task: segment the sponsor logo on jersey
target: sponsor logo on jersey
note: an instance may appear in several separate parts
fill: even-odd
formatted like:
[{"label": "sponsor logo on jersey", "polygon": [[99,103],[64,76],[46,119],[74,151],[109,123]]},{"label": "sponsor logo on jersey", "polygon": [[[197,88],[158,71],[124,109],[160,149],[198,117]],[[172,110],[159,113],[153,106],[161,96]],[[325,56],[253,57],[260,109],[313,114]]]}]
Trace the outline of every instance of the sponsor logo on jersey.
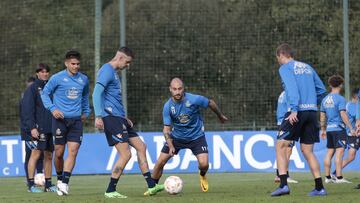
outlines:
[{"label": "sponsor logo on jersey", "polygon": [[188,123],[190,119],[190,116],[186,114],[180,114],[178,118],[181,124],[182,123]]},{"label": "sponsor logo on jersey", "polygon": [[74,87],[72,87],[72,88],[66,91],[66,97],[70,99],[77,99],[79,97],[80,91]]},{"label": "sponsor logo on jersey", "polygon": [[310,68],[307,64],[300,62],[295,62],[294,65],[294,71],[295,75],[306,74],[312,74],[312,72]]}]

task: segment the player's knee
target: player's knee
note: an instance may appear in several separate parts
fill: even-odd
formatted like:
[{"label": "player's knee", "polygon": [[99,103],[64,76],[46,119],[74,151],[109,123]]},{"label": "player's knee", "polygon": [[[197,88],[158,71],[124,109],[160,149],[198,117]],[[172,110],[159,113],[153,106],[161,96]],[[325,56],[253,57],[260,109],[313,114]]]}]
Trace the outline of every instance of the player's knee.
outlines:
[{"label": "player's knee", "polygon": [[131,151],[130,150],[126,151],[124,154],[120,154],[123,156],[124,160],[126,160],[126,162],[130,160],[132,156]]},{"label": "player's knee", "polygon": [[145,143],[144,143],[138,148],[137,153],[141,155],[146,155],[146,151],[147,147]]}]

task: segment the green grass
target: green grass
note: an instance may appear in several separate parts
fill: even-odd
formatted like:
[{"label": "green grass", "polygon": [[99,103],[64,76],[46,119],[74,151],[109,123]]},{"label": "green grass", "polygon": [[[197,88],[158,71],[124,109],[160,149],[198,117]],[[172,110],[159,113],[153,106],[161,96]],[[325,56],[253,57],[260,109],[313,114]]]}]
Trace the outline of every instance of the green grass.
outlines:
[{"label": "green grass", "polygon": [[[70,183],[70,195],[60,197],[53,193],[32,194],[27,192],[24,181],[24,177],[8,178],[0,178],[0,201],[3,202],[98,202],[152,202],[156,203],[165,202],[173,203],[178,202],[202,202],[200,203],[221,202],[267,202],[297,202],[301,203],[314,202],[340,202],[344,203],[349,202],[358,202],[359,194],[360,191],[352,188],[360,182],[360,172],[350,172],[345,174],[346,178],[353,182],[353,184],[326,184],[325,186],[329,194],[327,197],[307,197],[307,193],[312,190],[314,184],[312,178],[309,173],[291,173],[292,177],[300,182],[299,184],[290,184],[291,194],[286,196],[278,197],[270,197],[270,193],[278,186],[273,182],[274,174],[268,173],[223,173],[209,174],[208,177],[210,185],[208,194],[201,192],[197,174],[176,174],[183,179],[184,183],[183,193],[176,195],[170,195],[164,192],[152,197],[146,197],[142,195],[146,188],[145,181],[141,175],[124,175],[120,180],[117,188],[118,192],[127,195],[129,199],[105,199],[103,195],[108,183],[109,175],[73,176]],[[162,180],[168,176],[167,173]]]}]

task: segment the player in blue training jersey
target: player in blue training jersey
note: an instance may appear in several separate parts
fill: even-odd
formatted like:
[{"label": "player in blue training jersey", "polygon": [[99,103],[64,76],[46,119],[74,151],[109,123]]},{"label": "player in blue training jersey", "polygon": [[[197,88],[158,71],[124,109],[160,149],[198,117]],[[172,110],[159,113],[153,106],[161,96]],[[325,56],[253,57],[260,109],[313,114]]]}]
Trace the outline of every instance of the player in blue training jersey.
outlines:
[{"label": "player in blue training jersey", "polygon": [[[58,189],[58,195],[67,195],[69,192],[69,187],[68,185],[71,174],[74,167],[78,151],[82,141],[83,133],[83,123],[90,114],[89,101],[89,82],[87,76],[79,72],[81,55],[78,51],[71,50],[66,53],[65,58],[65,62],[66,69],[53,75],[45,86],[41,95],[42,100],[45,107],[50,110],[53,116],[52,121],[52,132],[55,137],[55,160],[54,158],[56,172],[58,177],[58,181],[57,185]],[[63,158],[66,144],[68,148],[68,156],[64,162]]]},{"label": "player in blue training jersey", "polygon": [[319,132],[317,114],[317,105],[322,97],[326,94],[326,89],[316,72],[310,65],[294,60],[294,50],[287,44],[281,44],[276,51],[276,56],[280,65],[279,72],[285,92],[287,104],[288,104],[289,112],[285,114],[285,118],[281,124],[277,139],[276,150],[276,155],[277,167],[279,171],[280,181],[280,185],[275,191],[271,193],[271,196],[277,196],[290,194],[290,189],[287,183],[287,177],[286,172],[288,167],[287,154],[287,148],[291,142],[300,140],[302,152],[310,167],[315,183],[315,188],[307,195],[312,196],[323,196],[327,194],[326,190],[324,189],[321,177],[319,164],[313,152],[314,143],[319,142]]},{"label": "player in blue training jersey", "polygon": [[[29,191],[35,193],[44,192],[56,192],[56,186],[52,185],[51,181],[52,171],[52,156],[54,148],[53,139],[51,132],[51,123],[52,117],[50,112],[44,106],[41,99],[40,94],[43,88],[48,81],[50,68],[45,64],[40,63],[36,69],[36,81],[28,87],[25,92],[22,103],[21,112],[23,120],[25,131],[30,132],[25,142],[25,143],[31,150],[31,154],[28,163],[28,183]],[[34,176],[37,163],[42,155],[45,157],[43,158],[45,177],[45,191],[35,186]]]},{"label": "player in blue training jersey", "polygon": [[133,51],[126,47],[121,47],[117,52],[114,58],[109,62],[103,65],[99,70],[96,83],[93,94],[93,102],[96,119],[95,120],[95,127],[99,129],[104,129],[109,146],[115,146],[119,154],[119,159],[115,164],[113,169],[108,187],[104,195],[108,198],[127,198],[127,196],[121,194],[116,191],[116,186],[123,171],[127,163],[131,157],[131,153],[129,148],[129,144],[136,149],[137,153],[138,163],[144,177],[148,185],[148,189],[144,195],[154,195],[164,189],[163,185],[159,185],[151,178],[151,174],[149,170],[146,155],[146,146],[135,131],[132,123],[126,116],[122,102],[121,87],[121,83],[117,71],[122,70],[128,67],[134,57]]},{"label": "player in blue training jersey", "polygon": [[[360,90],[358,93],[358,101],[356,107],[356,134],[359,138],[360,136]],[[360,184],[359,184],[354,188],[356,189],[360,189]]]},{"label": "player in blue training jersey", "polygon": [[[284,91],[279,95],[277,105],[277,113],[276,111],[277,119],[277,123],[278,127],[280,127],[285,115],[288,111],[288,108],[286,100],[285,91]],[[290,143],[287,149],[287,158],[288,162],[289,162],[291,154],[292,154],[292,150],[295,144],[295,141],[294,141]],[[290,183],[297,183],[299,182],[295,180],[290,177],[289,174],[288,169],[287,172],[287,182]],[[279,172],[277,168],[276,173],[275,182],[280,182]]]},{"label": "player in blue training jersey", "polygon": [[209,107],[218,117],[221,123],[225,123],[228,119],[220,110],[214,101],[203,96],[193,94],[185,92],[183,82],[178,78],[173,78],[170,84],[171,97],[165,104],[163,110],[163,121],[164,125],[163,132],[166,142],[161,151],[161,153],[154,167],[153,174],[153,179],[158,182],[162,175],[164,165],[165,165],[172,156],[177,154],[182,149],[190,149],[197,159],[199,164],[200,186],[203,192],[207,192],[209,187],[206,175],[209,166],[208,159],[208,146],[205,137],[203,120],[199,110]]},{"label": "player in blue training jersey", "polygon": [[[343,158],[342,167],[342,168],[346,167],[349,164],[355,159],[356,155],[357,152],[360,146],[360,138],[356,136],[351,136],[351,132],[349,128],[346,128],[347,132],[347,137],[348,155],[344,160]],[[357,109],[358,96],[359,88],[355,88],[352,92],[351,102],[350,100],[346,105],[346,111],[349,118],[349,121],[354,129],[356,129],[356,107]],[[335,181],[336,175],[336,170],[334,170],[331,175],[331,176]]]},{"label": "player in blue training jersey", "polygon": [[[324,160],[325,176],[326,176],[325,183],[329,183],[333,182],[340,183],[351,183],[342,177],[342,166],[344,150],[346,149],[347,145],[347,135],[345,127],[349,128],[351,135],[355,137],[355,131],[350,122],[348,116],[346,112],[346,100],[340,93],[344,81],[342,77],[338,75],[334,75],[329,78],[328,83],[331,89],[331,93],[324,98],[321,104],[320,113],[321,132],[321,136],[323,139],[327,139],[327,146],[328,150]],[[334,180],[330,177],[331,160],[336,152],[335,164],[336,168],[336,179]]]}]

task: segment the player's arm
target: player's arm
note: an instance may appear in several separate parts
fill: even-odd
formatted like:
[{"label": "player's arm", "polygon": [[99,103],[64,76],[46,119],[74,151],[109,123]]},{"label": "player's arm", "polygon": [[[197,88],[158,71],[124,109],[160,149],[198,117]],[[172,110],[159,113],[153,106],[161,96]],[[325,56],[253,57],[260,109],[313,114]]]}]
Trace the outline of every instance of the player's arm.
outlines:
[{"label": "player's arm", "polygon": [[360,136],[360,91],[359,93],[359,99],[357,103],[356,118],[356,122],[357,136]]},{"label": "player's arm", "polygon": [[87,81],[83,91],[81,103],[82,105],[81,104],[82,110],[82,118],[83,122],[88,116],[89,118],[89,116],[91,112],[89,105],[89,85],[88,81]]},{"label": "player's arm", "polygon": [[96,83],[92,96],[93,102],[94,111],[95,115],[95,127],[99,129],[103,129],[104,128],[102,119],[102,115],[104,107],[102,96],[104,92],[105,89],[104,86],[99,83]]},{"label": "player's arm", "polygon": [[322,139],[326,139],[326,113],[324,112],[320,112],[320,123],[321,133],[321,137]]},{"label": "player's arm", "polygon": [[62,112],[56,108],[55,104],[53,104],[52,99],[51,101],[50,95],[52,95],[57,86],[56,78],[53,75],[44,87],[43,90],[41,94],[41,97],[44,107],[49,110],[56,119],[64,118],[64,116]]},{"label": "player's arm", "polygon": [[228,119],[221,111],[218,106],[215,102],[214,100],[210,99],[209,100],[208,106],[218,117],[218,118],[222,124],[223,123],[226,122]]},{"label": "player's arm", "polygon": [[27,131],[31,132],[31,136],[36,139],[38,139],[39,135],[39,133],[37,129],[35,118],[35,114],[36,104],[35,102],[36,98],[36,91],[34,91],[33,85],[26,89],[26,90],[23,97],[22,108],[22,112],[21,112],[24,119],[24,126],[26,130]]},{"label": "player's arm", "polygon": [[317,104],[320,104],[323,99],[327,94],[327,91],[325,86],[320,78],[314,69],[313,69],[315,86],[317,97]]},{"label": "player's arm", "polygon": [[300,100],[298,88],[296,83],[294,74],[286,67],[280,67],[279,72],[280,76],[284,84],[285,88],[286,96],[286,100],[288,104],[290,107],[291,112],[289,116],[285,119],[289,120],[291,124],[292,124],[298,121],[297,116],[299,101]]},{"label": "player's arm", "polygon": [[356,136],[355,132],[349,120],[348,115],[345,110],[340,110],[340,114],[343,121],[346,126],[350,131],[352,136]]},{"label": "player's arm", "polygon": [[165,125],[163,129],[163,134],[169,148],[169,155],[172,156],[173,156],[175,152],[175,148],[173,144],[173,140],[170,135],[171,131],[171,126],[169,126]]}]

